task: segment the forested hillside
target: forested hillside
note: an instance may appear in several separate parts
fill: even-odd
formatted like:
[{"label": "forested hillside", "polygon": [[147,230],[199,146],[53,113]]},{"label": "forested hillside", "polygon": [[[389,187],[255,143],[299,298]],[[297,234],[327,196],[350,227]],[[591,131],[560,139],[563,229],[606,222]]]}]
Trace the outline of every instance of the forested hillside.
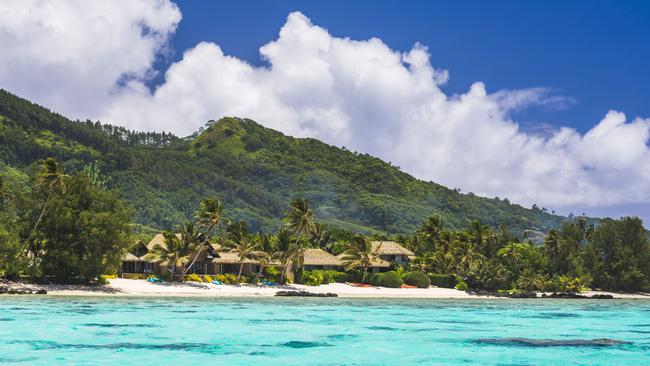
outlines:
[{"label": "forested hillside", "polygon": [[437,213],[444,217],[446,228],[465,229],[473,219],[492,226],[505,224],[517,234],[529,229],[544,231],[561,225],[565,218],[538,209],[530,210],[501,199],[490,199],[462,193],[434,183],[421,181],[376,158],[328,145],[317,140],[288,137],[248,119],[228,118],[209,122],[204,129],[187,138],[180,138],[168,133],[145,133],[91,121],[73,121],[0,89],[0,173],[17,183],[23,179],[35,162],[50,157],[58,158],[67,172],[91,169],[97,173],[107,187],[115,189],[135,208],[138,223],[157,229],[169,228],[190,217],[201,199],[209,195],[218,195],[229,209],[228,217],[249,221],[252,230],[272,231],[280,225],[283,212],[292,198],[298,196],[307,197],[321,222],[350,231],[368,233],[412,233],[427,216]]}]

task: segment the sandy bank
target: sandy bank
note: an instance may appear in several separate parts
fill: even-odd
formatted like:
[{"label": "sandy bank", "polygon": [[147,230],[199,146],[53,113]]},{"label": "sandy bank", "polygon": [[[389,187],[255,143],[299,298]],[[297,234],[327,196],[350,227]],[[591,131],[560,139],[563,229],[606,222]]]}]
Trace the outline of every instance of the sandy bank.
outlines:
[{"label": "sandy bank", "polygon": [[[113,296],[146,297],[191,297],[195,296],[204,297],[273,297],[278,290],[302,290],[317,293],[336,293],[339,297],[350,298],[401,298],[446,299],[481,299],[486,297],[470,295],[465,292],[453,289],[439,288],[432,287],[427,289],[398,289],[378,287],[359,288],[339,283],[317,286],[294,285],[279,287],[270,287],[247,285],[218,285],[189,282],[183,283],[150,283],[144,280],[112,279],[109,285],[100,287],[65,285],[36,285],[12,284],[11,287],[35,290],[42,288],[48,291],[48,295],[69,296]],[[636,299],[650,299],[650,294],[613,293],[598,291],[582,293],[589,296],[595,294],[612,294],[615,298]]]}]

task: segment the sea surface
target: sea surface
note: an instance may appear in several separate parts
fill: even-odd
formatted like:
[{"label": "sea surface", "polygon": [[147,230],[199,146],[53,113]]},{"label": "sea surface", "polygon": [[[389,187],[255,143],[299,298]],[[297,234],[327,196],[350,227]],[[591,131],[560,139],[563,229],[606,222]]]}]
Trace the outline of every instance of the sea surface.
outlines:
[{"label": "sea surface", "polygon": [[0,363],[23,365],[381,365],[481,364],[490,365],[556,365],[581,364],[650,365],[650,302],[641,300],[370,300],[311,298],[194,299],[190,298],[137,299],[125,298],[63,298],[31,296],[0,297]]}]

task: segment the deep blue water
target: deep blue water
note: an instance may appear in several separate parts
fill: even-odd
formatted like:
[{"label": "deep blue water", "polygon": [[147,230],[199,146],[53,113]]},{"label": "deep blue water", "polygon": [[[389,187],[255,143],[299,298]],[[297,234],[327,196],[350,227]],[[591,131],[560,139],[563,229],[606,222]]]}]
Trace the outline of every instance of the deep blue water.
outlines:
[{"label": "deep blue water", "polygon": [[0,297],[0,363],[28,365],[63,365],[72,364],[95,365],[303,365],[491,364],[496,365],[597,364],[627,364],[650,365],[650,302],[639,300],[404,300],[300,299],[193,299],[63,298],[28,296],[13,297]]}]

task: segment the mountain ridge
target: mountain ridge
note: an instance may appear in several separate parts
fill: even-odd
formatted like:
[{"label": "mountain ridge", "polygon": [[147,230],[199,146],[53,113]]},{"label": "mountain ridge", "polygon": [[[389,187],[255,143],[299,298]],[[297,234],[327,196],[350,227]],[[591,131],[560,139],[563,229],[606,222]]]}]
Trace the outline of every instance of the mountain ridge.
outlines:
[{"label": "mountain ridge", "polygon": [[205,196],[216,194],[223,199],[231,217],[248,221],[254,230],[271,231],[281,224],[281,216],[288,202],[295,196],[304,196],[310,200],[320,220],[329,225],[356,232],[393,234],[413,232],[427,216],[440,213],[449,229],[462,229],[475,219],[493,226],[504,224],[514,231],[521,233],[525,230],[545,231],[558,226],[567,218],[536,209],[528,209],[505,200],[488,198],[462,193],[435,183],[422,181],[375,157],[326,144],[316,139],[291,137],[265,127],[251,119],[228,117],[209,122],[204,129],[187,138],[179,138],[172,134],[131,131],[122,127],[88,121],[74,121],[0,89],[0,166],[0,171],[12,167],[22,171],[40,159],[54,155],[69,171],[78,171],[86,164],[98,161],[104,174],[110,177],[109,188],[116,188],[135,209],[137,222],[157,229],[170,227],[190,217],[199,200]]}]

